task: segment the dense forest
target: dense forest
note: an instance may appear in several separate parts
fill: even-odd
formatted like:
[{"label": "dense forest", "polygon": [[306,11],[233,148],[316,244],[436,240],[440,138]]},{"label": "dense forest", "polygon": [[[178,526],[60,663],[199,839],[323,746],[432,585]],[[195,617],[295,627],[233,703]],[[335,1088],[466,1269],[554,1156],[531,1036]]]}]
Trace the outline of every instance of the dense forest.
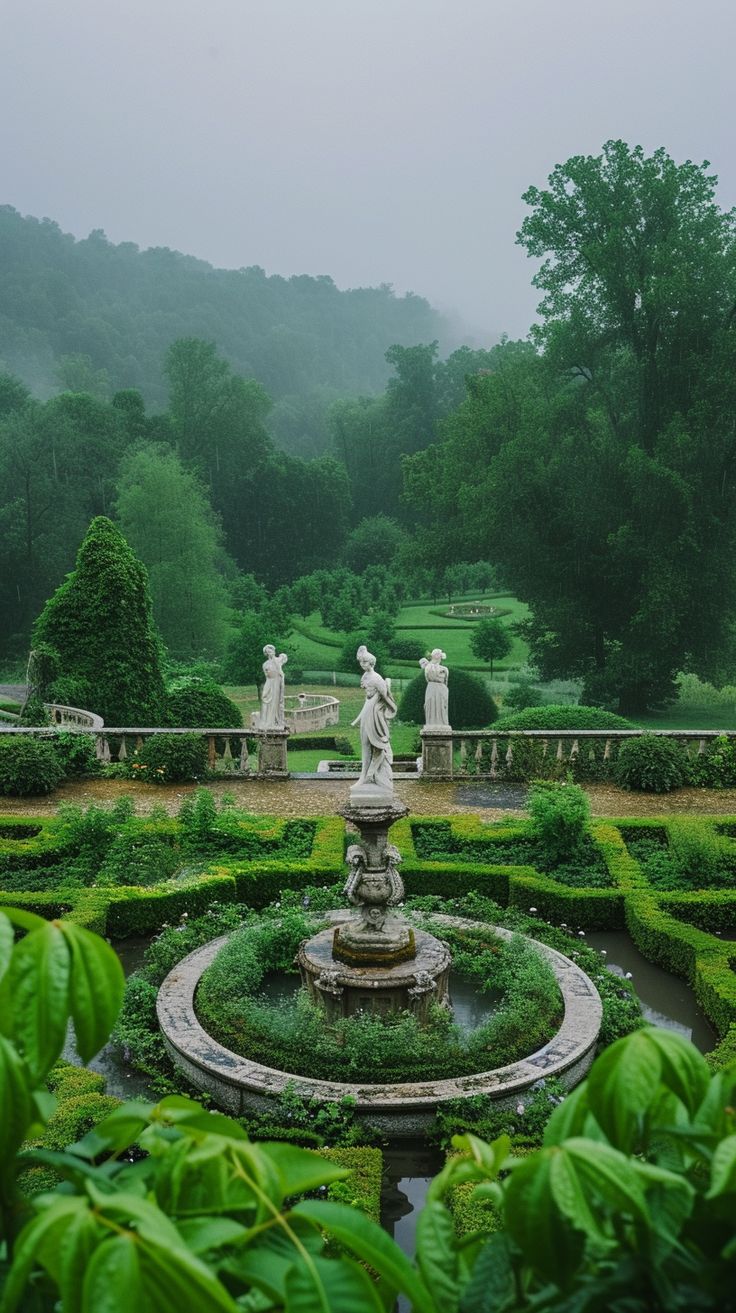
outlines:
[{"label": "dense forest", "polygon": [[[44,601],[69,569],[92,516],[112,516],[150,573],[155,620],[174,655],[222,659],[235,629],[241,645],[240,672],[263,624],[257,613],[277,599],[269,621],[279,633],[278,617],[321,609],[326,626],[348,635],[370,610],[390,613],[406,590],[436,589],[448,568],[485,561],[531,612],[522,627],[539,677],[581,679],[584,700],[631,713],[672,701],[676,673],[689,670],[718,684],[731,682],[736,651],[736,606],[734,480],[736,476],[736,213],[720,211],[707,165],[676,164],[668,155],[609,141],[599,157],[574,157],[553,170],[547,189],[531,188],[518,242],[541,263],[533,281],[542,293],[538,322],[526,342],[501,342],[487,351],[461,347],[442,360],[437,339],[392,344],[383,352],[387,378],[382,392],[342,392],[320,415],[313,459],[283,451],[275,440],[273,402],[261,376],[236,370],[212,340],[180,336],[166,344],[155,366],[167,383],[166,409],[150,409],[140,389],[97,387],[82,356],[67,357],[66,391],[40,402],[12,372],[0,376],[0,656],[20,660]],[[82,248],[50,226],[50,240],[72,254]],[[121,251],[93,238],[102,265]],[[151,304],[141,320],[141,341],[156,320]],[[359,582],[369,569],[379,571],[368,589]],[[194,262],[199,277],[221,277]],[[384,290],[385,305],[401,305]]]},{"label": "dense forest", "polygon": [[235,270],[217,269],[204,261],[164,248],[141,250],[131,241],[113,245],[99,229],[81,241],[63,232],[55,222],[22,216],[9,205],[0,207],[0,367],[20,377],[37,396],[47,398],[61,388],[90,392],[105,400],[121,389],[138,388],[151,408],[165,407],[168,391],[162,364],[173,340],[190,336],[213,341],[237,374],[257,379],[274,401],[269,428],[280,446],[296,454],[316,454],[324,449],[324,414],[329,403],[337,398],[383,391],[389,374],[384,352],[393,345],[440,340],[445,348],[450,344],[447,324],[419,295],[396,296],[388,285],[340,291],[329,276],[268,276],[257,266]]}]

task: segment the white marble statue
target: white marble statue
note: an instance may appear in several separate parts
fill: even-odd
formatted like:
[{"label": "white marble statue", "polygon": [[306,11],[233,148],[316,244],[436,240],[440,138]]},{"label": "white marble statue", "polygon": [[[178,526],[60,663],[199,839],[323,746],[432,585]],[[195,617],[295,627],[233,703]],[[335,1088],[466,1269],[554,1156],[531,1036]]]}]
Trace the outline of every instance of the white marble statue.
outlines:
[{"label": "white marble statue", "polygon": [[283,653],[277,655],[275,647],[269,644],[264,646],[263,653],[266,658],[262,668],[265,676],[265,680],[261,694],[261,704],[258,728],[265,730],[285,728],[284,698],[284,678],[283,667],[289,658]]},{"label": "white marble statue", "polygon": [[391,694],[389,681],[383,679],[375,670],[375,657],[362,644],[356,655],[363,672],[361,686],[365,692],[365,701],[360,714],[351,724],[360,726],[362,767],[358,786],[373,786],[382,792],[393,793],[393,777],[392,770],[393,754],[390,741],[389,722],[396,715],[397,707]]},{"label": "white marble statue", "polygon": [[419,663],[424,672],[426,681],[425,704],[425,728],[449,727],[448,706],[448,686],[449,670],[442,662],[446,659],[446,655],[439,647],[431,651],[430,659],[422,658]]}]

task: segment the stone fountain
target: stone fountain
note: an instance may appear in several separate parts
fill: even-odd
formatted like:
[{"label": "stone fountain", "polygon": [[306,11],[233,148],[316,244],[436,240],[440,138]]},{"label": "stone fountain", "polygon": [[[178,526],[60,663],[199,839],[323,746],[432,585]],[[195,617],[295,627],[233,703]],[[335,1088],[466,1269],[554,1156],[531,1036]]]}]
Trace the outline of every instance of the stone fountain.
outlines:
[{"label": "stone fountain", "polygon": [[412,929],[399,910],[404,898],[404,886],[399,872],[400,852],[388,839],[390,827],[409,813],[394,793],[389,723],[397,711],[388,682],[375,671],[375,658],[362,646],[356,654],[363,670],[361,682],[366,700],[356,723],[360,725],[362,764],[360,779],[350,790],[350,803],[339,812],[359,833],[361,841],[350,844],[347,854],[349,872],[344,892],[354,911],[350,918],[302,943],[297,957],[303,983],[313,1000],[324,1007],[328,1020],[367,1011],[383,1015],[408,1009],[424,1019],[431,1000],[449,1006],[448,981],[451,959],[447,946],[429,933]]}]

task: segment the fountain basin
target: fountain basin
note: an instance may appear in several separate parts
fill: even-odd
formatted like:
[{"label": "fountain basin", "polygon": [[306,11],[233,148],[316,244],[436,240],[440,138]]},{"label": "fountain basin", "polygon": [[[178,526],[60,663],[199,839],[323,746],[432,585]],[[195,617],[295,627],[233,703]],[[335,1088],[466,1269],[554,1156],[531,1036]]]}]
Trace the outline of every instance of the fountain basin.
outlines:
[{"label": "fountain basin", "polygon": [[[498,1101],[501,1106],[513,1106],[542,1078],[556,1077],[569,1089],[583,1079],[593,1060],[602,1016],[601,1000],[591,979],[570,959],[538,941],[531,941],[552,967],[562,996],[565,1015],[556,1034],[540,1050],[508,1066],[446,1080],[396,1083],[362,1083],[323,1081],[280,1071],[237,1054],[217,1042],[201,1026],[193,1005],[198,981],[229,936],[222,936],[192,953],[169,973],[159,991],[156,1011],[166,1047],[172,1059],[196,1088],[208,1092],[219,1105],[239,1117],[250,1111],[268,1112],[270,1101],[290,1087],[300,1098],[336,1102],[349,1095],[355,1102],[355,1114],[382,1134],[421,1137],[429,1130],[437,1109],[445,1102],[481,1094]],[[434,916],[435,922],[460,929],[476,928],[479,923],[466,918]],[[493,934],[510,941],[513,932],[491,926]],[[333,916],[336,922],[347,919],[344,911]]]},{"label": "fountain basin", "polygon": [[371,964],[352,964],[337,959],[333,951],[339,928],[327,928],[302,944],[297,959],[302,980],[313,1002],[323,1007],[328,1021],[362,1012],[369,1012],[384,1016],[397,1011],[410,1011],[422,1018],[430,1001],[442,1003],[447,1000],[449,971],[451,963],[450,952],[446,945],[424,930],[410,930],[411,942],[407,960],[394,956],[391,965],[380,965],[378,959]]}]

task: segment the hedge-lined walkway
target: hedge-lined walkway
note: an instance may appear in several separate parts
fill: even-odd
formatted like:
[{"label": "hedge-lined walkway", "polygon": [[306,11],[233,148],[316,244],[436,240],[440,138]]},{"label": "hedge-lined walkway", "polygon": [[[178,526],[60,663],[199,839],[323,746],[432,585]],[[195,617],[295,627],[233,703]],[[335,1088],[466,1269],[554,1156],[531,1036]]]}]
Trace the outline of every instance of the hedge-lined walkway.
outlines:
[{"label": "hedge-lined walkway", "polygon": [[[348,801],[349,781],[338,779],[326,781],[305,780],[269,781],[231,779],[203,782],[216,798],[228,793],[235,798],[237,807],[258,814],[298,817],[332,815]],[[197,785],[151,785],[123,780],[92,779],[68,782],[48,796],[32,798],[1,798],[0,806],[4,814],[53,815],[60,803],[95,804],[112,803],[126,794],[134,800],[137,814],[144,815],[157,805],[164,807],[169,814],[176,814],[184,798],[195,790]],[[606,783],[585,786],[590,799],[593,816],[600,818],[626,816],[658,816],[672,814],[736,814],[736,788],[723,790],[686,788],[663,795],[628,793]],[[493,791],[490,782],[424,782],[417,780],[398,780],[396,793],[415,815],[460,815],[471,811],[485,820],[496,820],[524,813],[520,806],[488,806]],[[514,802],[520,794],[520,786],[507,786]]]}]

